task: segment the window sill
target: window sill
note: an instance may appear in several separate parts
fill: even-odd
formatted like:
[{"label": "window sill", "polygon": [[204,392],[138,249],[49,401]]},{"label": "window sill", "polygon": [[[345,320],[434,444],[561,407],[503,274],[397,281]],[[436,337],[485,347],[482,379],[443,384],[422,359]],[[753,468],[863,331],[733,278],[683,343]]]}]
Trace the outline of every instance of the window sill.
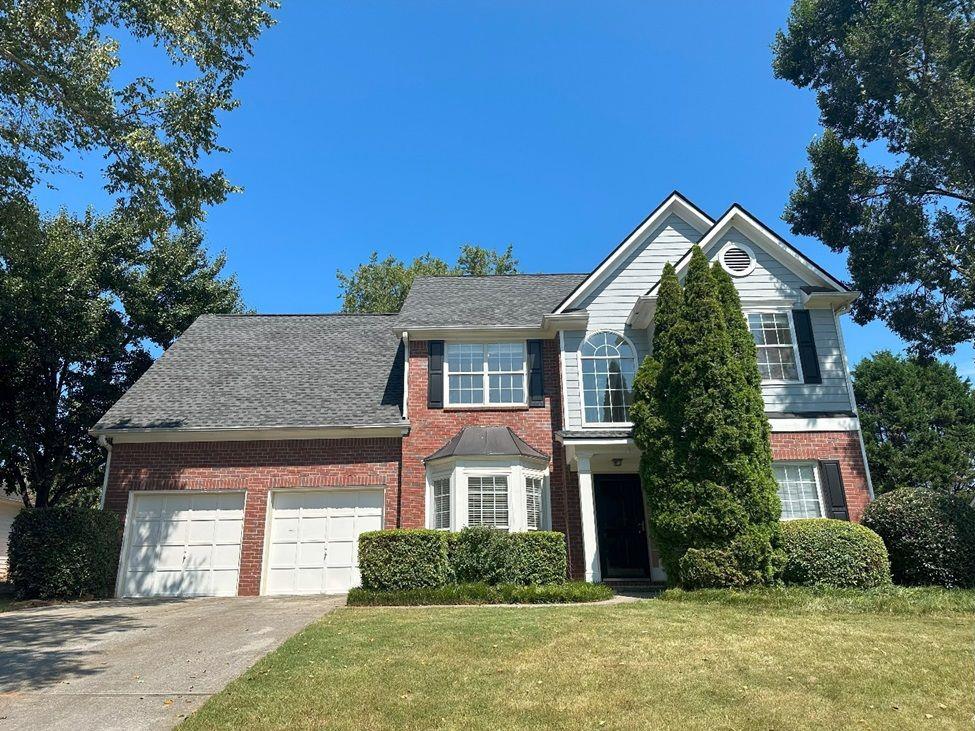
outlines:
[{"label": "window sill", "polygon": [[445,405],[442,410],[445,411],[512,411],[529,410],[528,404],[475,404],[473,405]]}]

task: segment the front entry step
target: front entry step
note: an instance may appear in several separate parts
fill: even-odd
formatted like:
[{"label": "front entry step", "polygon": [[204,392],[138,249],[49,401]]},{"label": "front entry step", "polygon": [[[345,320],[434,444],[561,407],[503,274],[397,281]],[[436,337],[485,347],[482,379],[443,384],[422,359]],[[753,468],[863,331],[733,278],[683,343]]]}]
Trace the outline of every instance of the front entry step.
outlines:
[{"label": "front entry step", "polygon": [[611,588],[617,593],[659,593],[665,590],[667,587],[666,583],[658,582],[648,578],[608,578],[603,580],[603,583]]}]

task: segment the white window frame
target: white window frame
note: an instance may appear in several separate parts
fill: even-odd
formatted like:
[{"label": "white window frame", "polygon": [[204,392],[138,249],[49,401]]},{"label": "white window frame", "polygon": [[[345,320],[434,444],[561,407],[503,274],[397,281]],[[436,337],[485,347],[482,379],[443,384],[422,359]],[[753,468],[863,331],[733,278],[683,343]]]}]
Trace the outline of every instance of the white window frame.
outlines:
[{"label": "white window frame", "polygon": [[[820,517],[826,517],[827,515],[825,498],[821,476],[818,462],[813,460],[773,460],[773,467],[781,465],[787,466],[812,467],[820,510]],[[780,513],[780,521],[783,522],[794,520],[806,519],[799,517],[783,517]],[[778,483],[776,480],[777,490],[778,492]]]},{"label": "white window frame", "polygon": [[[512,340],[494,340],[490,341],[449,341],[445,343],[443,363],[443,401],[445,408],[460,409],[491,409],[524,408],[528,406],[528,366],[527,345],[526,341]],[[482,383],[482,401],[477,403],[455,403],[450,400],[450,377],[449,360],[447,354],[448,348],[452,345],[479,345],[483,350],[481,375]],[[502,345],[504,344],[520,345],[522,354],[522,367],[520,371],[490,371],[488,367],[488,349],[490,345]],[[490,375],[513,375],[521,373],[523,400],[519,402],[490,402]],[[458,372],[453,375],[477,375],[473,372]]]},{"label": "white window frame", "polygon": [[[805,382],[798,346],[793,316],[791,308],[751,308],[743,310],[747,324],[748,314],[776,314],[785,315],[789,327],[791,342],[796,368],[797,376],[796,380],[786,379],[762,379],[761,385],[790,385],[801,384]],[[777,348],[787,347],[782,345],[760,345],[756,343],[756,349]],[[749,335],[751,333],[749,324]]]},{"label": "white window frame", "polygon": [[551,508],[549,470],[524,464],[516,459],[515,463],[507,460],[503,462],[487,460],[455,460],[450,463],[428,470],[426,482],[426,526],[434,529],[435,523],[433,492],[433,481],[449,476],[451,483],[451,516],[449,530],[458,531],[469,525],[468,483],[471,477],[506,477],[508,486],[508,532],[528,532],[526,478],[542,478],[542,500],[539,530],[551,530]]},{"label": "white window frame", "polygon": [[634,367],[634,378],[641,362],[638,353],[631,339],[622,332],[607,328],[603,328],[585,334],[576,351],[576,362],[578,378],[581,414],[581,420],[584,427],[595,429],[613,429],[628,428],[633,426],[633,422],[629,420],[618,422],[589,422],[586,415],[585,387],[584,383],[583,362],[585,358],[591,356],[583,356],[582,349],[587,340],[601,333],[608,333],[619,337],[625,341],[633,353]]},{"label": "white window frame", "polygon": [[[427,474],[426,507],[427,527],[431,529],[445,530],[449,531],[454,522],[456,513],[455,506],[455,482],[453,472],[447,469]],[[434,483],[444,479],[448,480],[449,492],[448,504],[449,510],[448,527],[439,529],[436,524],[436,505]]]}]

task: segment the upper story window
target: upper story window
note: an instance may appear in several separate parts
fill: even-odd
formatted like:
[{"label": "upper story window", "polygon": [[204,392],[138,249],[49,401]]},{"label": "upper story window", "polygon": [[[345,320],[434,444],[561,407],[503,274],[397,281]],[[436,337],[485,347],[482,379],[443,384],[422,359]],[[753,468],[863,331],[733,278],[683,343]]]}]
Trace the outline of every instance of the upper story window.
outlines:
[{"label": "upper story window", "polygon": [[526,403],[526,355],[524,342],[502,343],[448,343],[445,348],[446,405],[522,405]]},{"label": "upper story window", "polygon": [[603,424],[626,423],[628,419],[628,408],[631,402],[631,393],[636,367],[636,357],[634,349],[627,339],[619,333],[604,331],[593,334],[584,341],[580,350],[583,384],[584,419],[587,424]]},{"label": "upper story window", "polygon": [[748,325],[756,343],[759,369],[764,383],[795,383],[800,381],[798,352],[790,312],[747,312]]}]

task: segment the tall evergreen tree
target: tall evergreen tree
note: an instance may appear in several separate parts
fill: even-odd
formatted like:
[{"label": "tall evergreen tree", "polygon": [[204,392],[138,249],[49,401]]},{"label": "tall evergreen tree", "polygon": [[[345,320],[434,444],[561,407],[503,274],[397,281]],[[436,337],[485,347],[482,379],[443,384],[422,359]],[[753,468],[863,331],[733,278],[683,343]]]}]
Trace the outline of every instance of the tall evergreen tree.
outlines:
[{"label": "tall evergreen tree", "polygon": [[[756,369],[753,343],[749,352],[742,336],[748,334],[736,296],[715,278],[701,250],[694,247],[683,293],[671,266],[666,269],[661,282],[655,326],[653,356],[645,361],[638,373],[633,414],[636,441],[642,452],[641,475],[650,505],[650,527],[671,581],[687,587],[755,585],[771,581],[777,562],[778,501],[772,476],[768,432],[758,384],[748,369]],[[731,320],[732,307],[737,307],[736,320]]]}]

